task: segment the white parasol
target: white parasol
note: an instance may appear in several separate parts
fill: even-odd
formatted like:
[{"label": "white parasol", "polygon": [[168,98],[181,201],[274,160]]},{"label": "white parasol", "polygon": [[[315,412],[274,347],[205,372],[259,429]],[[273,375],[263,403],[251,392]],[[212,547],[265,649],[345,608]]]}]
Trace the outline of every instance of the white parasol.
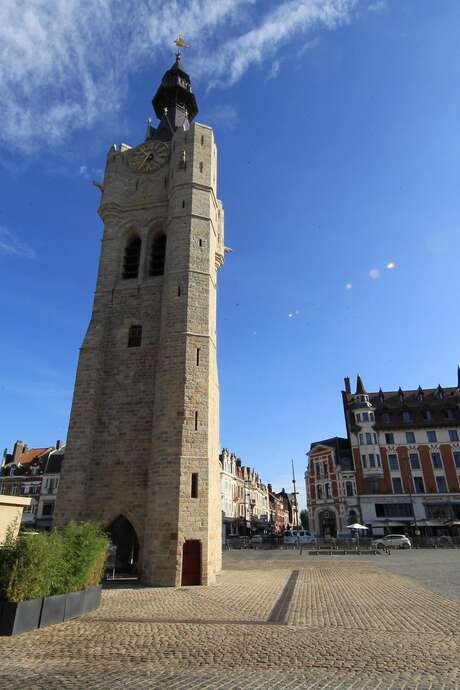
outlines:
[{"label": "white parasol", "polygon": [[365,526],[358,523],[354,523],[352,524],[347,526],[347,529],[366,530],[368,530],[369,529]]}]

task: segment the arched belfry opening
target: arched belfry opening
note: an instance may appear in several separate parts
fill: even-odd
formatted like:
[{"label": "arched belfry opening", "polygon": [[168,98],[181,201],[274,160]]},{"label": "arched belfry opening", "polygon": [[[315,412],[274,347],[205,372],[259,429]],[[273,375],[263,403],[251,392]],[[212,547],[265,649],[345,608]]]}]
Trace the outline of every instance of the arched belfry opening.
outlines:
[{"label": "arched belfry opening", "polygon": [[159,276],[164,274],[166,251],[166,245],[167,239],[165,233],[158,233],[153,240],[151,248],[150,264],[150,268],[149,272],[151,276]]},{"label": "arched belfry opening", "polygon": [[137,278],[139,273],[139,269],[141,250],[142,242],[139,236],[133,236],[128,242],[125,249],[123,268],[123,278],[128,279]]},{"label": "arched belfry opening", "polygon": [[130,521],[124,515],[118,515],[109,526],[107,530],[112,543],[116,548],[116,570],[120,573],[136,573],[139,551],[139,541],[135,530]]}]

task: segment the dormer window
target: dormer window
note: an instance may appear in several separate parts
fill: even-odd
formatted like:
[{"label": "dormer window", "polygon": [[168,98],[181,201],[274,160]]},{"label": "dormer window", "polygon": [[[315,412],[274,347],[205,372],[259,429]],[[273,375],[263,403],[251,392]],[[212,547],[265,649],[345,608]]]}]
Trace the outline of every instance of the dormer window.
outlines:
[{"label": "dormer window", "polygon": [[432,419],[432,415],[430,410],[429,409],[425,409],[423,413],[424,420],[429,421]]},{"label": "dormer window", "polygon": [[369,421],[369,413],[365,412],[362,415],[363,421]]},{"label": "dormer window", "polygon": [[407,411],[403,411],[403,422],[407,423],[412,421],[412,416],[411,412]]},{"label": "dormer window", "polygon": [[356,413],[356,420],[357,422],[361,422],[361,415],[360,413]]},{"label": "dormer window", "polygon": [[391,423],[391,415],[388,413],[383,413],[382,417],[383,423],[387,424]]}]

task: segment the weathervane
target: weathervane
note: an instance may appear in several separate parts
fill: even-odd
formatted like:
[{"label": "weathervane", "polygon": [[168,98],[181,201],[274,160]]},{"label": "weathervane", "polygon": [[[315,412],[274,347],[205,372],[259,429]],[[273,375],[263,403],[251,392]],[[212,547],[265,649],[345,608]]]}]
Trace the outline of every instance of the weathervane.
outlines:
[{"label": "weathervane", "polygon": [[176,58],[180,60],[181,56],[181,52],[180,49],[183,49],[191,47],[188,45],[183,37],[179,35],[174,42],[178,49],[177,53],[176,54]]}]

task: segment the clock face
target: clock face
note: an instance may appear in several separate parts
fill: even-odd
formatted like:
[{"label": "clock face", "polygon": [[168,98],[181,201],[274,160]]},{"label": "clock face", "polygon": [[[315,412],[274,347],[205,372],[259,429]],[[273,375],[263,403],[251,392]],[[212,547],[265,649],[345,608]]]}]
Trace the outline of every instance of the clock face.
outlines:
[{"label": "clock face", "polygon": [[134,149],[130,150],[128,157],[128,162],[131,168],[137,172],[144,173],[150,173],[156,170],[166,163],[169,157],[169,146],[163,142],[157,141],[148,141]]}]

